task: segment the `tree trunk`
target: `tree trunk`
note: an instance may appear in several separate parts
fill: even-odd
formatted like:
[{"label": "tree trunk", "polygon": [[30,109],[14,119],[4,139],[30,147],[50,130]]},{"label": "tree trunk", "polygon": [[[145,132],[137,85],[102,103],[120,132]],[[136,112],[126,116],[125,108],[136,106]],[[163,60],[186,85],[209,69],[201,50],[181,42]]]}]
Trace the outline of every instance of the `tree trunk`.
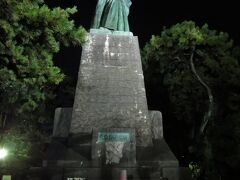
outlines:
[{"label": "tree trunk", "polygon": [[203,119],[201,123],[200,130],[200,135],[204,133],[206,127],[209,121],[212,116],[213,112],[214,104],[212,92],[209,86],[202,80],[200,76],[197,72],[193,61],[194,57],[194,50],[191,54],[190,59],[190,64],[192,73],[194,74],[197,79],[206,90],[208,95],[208,101],[209,107],[208,105],[208,110],[204,115]]}]

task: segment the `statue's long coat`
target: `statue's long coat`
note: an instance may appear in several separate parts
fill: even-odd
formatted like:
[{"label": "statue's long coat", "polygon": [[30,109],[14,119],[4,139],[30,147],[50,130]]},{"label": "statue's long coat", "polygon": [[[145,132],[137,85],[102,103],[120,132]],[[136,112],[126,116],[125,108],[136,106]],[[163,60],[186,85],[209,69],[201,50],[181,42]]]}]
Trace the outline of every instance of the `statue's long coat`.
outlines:
[{"label": "statue's long coat", "polygon": [[91,27],[97,29],[101,27],[107,28],[112,30],[121,31],[129,31],[128,17],[130,5],[131,5],[131,0],[98,0],[98,2],[96,8],[95,16]]}]

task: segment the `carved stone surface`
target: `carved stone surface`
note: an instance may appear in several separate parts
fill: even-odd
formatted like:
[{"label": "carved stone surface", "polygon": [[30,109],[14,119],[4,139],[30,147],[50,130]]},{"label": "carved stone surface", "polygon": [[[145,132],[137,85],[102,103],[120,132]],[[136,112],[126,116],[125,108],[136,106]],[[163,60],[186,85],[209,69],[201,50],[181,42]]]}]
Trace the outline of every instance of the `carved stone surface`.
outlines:
[{"label": "carved stone surface", "polygon": [[136,128],[137,144],[145,146],[151,144],[151,125],[148,117],[148,113],[144,82],[140,54],[138,41],[137,37],[131,36],[110,35],[104,34],[98,34],[90,33],[88,36],[88,40],[83,48],[77,86],[74,103],[70,132],[74,134],[85,132],[91,133],[93,127],[98,128],[118,127],[121,128]]},{"label": "carved stone surface", "polygon": [[70,125],[72,113],[72,108],[56,108],[55,112],[54,121],[53,133],[53,137],[68,137]]},{"label": "carved stone surface", "polygon": [[101,28],[99,29],[90,29],[90,33],[105,34],[119,35],[132,36],[133,36],[133,33],[128,31],[114,31],[107,29]]},{"label": "carved stone surface", "polygon": [[106,164],[119,164],[121,159],[123,156],[123,149],[126,142],[118,141],[107,141],[105,142],[105,146],[106,152],[105,150],[106,158]]},{"label": "carved stone surface", "polygon": [[162,139],[163,137],[163,132],[162,117],[162,113],[159,111],[154,111],[150,110],[149,112],[149,116],[151,123],[152,128],[151,126],[152,131],[153,139]]},{"label": "carved stone surface", "polygon": [[98,165],[118,165],[122,166],[123,165],[127,167],[136,165],[136,150],[135,131],[134,129],[126,128],[109,128],[105,129],[94,129],[93,133],[92,148],[92,158],[95,164]]}]

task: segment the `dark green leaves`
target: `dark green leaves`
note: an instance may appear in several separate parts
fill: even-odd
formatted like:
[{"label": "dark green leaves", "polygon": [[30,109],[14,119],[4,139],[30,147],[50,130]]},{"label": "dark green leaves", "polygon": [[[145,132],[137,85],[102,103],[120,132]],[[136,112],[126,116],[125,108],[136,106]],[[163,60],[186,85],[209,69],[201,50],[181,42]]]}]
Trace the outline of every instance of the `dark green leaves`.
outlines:
[{"label": "dark green leaves", "polygon": [[[180,151],[188,151],[188,147],[198,144],[195,149],[195,160],[197,159],[203,171],[200,171],[207,177],[211,177],[208,173],[213,172],[211,176],[215,176],[216,169],[223,177],[229,174],[233,174],[238,171],[237,165],[240,161],[239,155],[240,146],[239,140],[240,118],[239,114],[240,104],[240,82],[239,47],[234,47],[233,41],[227,33],[211,30],[208,25],[198,26],[193,21],[185,21],[168,28],[164,28],[160,35],[153,36],[145,46],[142,53],[143,64],[145,69],[145,76],[147,84],[158,85],[159,92],[165,92],[165,94],[160,94],[160,97],[167,97],[162,107],[168,106],[162,110],[165,115],[165,125],[172,121],[171,126],[180,126],[180,128],[171,132],[175,134],[177,130],[180,141],[176,141],[173,146]],[[203,122],[209,122],[203,129],[207,130],[203,139],[198,138],[198,134],[199,128]],[[209,113],[212,117],[210,121],[203,121]],[[208,107],[214,107],[212,111],[208,111]],[[212,97],[214,103],[208,103]],[[234,163],[229,161],[235,158]],[[215,167],[214,171],[209,170]],[[185,149],[183,149],[183,144],[185,144]]]},{"label": "dark green leaves", "polygon": [[[64,9],[59,8],[59,7],[51,9],[41,1],[35,0],[34,1],[24,0],[19,1],[15,0],[1,0],[0,29],[1,34],[0,39],[0,82],[1,86],[0,89],[1,93],[0,97],[1,103],[0,112],[8,113],[9,109],[8,104],[16,109],[16,112],[21,112],[25,110],[30,111],[36,109],[40,103],[46,99],[46,94],[50,93],[54,86],[60,83],[64,77],[60,69],[53,64],[52,59],[53,55],[60,50],[60,44],[67,46],[71,44],[76,45],[81,45],[84,41],[85,30],[80,27],[75,27],[74,21],[69,20],[70,15],[75,13],[77,11],[76,7]],[[12,106],[13,102],[16,106]]]}]

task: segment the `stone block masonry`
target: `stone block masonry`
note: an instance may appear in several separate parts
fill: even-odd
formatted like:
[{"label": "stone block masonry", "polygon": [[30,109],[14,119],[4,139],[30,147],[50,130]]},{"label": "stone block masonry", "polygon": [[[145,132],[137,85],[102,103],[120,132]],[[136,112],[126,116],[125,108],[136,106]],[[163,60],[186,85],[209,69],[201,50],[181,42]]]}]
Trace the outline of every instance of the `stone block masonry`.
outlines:
[{"label": "stone block masonry", "polygon": [[93,128],[136,128],[136,135],[137,145],[143,146],[147,146],[151,144],[151,126],[149,118],[143,76],[140,54],[138,40],[136,36],[130,36],[106,34],[101,34],[89,33],[88,35],[87,42],[83,48],[77,85],[72,115],[72,119],[70,129],[70,134],[87,133],[91,133]]}]

